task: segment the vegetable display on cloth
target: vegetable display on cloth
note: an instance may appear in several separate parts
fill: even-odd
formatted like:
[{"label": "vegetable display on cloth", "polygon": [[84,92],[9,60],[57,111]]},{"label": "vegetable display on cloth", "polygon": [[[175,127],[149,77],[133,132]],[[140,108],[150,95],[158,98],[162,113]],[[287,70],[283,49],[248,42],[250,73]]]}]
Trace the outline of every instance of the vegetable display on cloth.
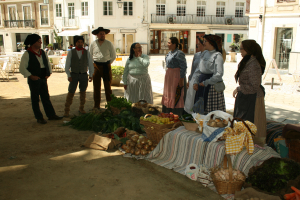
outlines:
[{"label": "vegetable display on cloth", "polygon": [[246,181],[245,187],[253,187],[263,191],[269,193],[283,197],[284,193],[285,194],[292,190],[290,188],[291,184],[298,187],[300,184],[300,164],[292,160],[283,158],[271,158],[267,160],[261,165],[256,167],[252,167],[249,172]]},{"label": "vegetable display on cloth", "polygon": [[248,154],[253,154],[254,149],[254,145],[252,136],[251,132],[255,135],[257,131],[257,127],[252,123],[248,121],[242,122],[244,121],[239,121],[241,122],[236,122],[233,124],[233,128],[231,127],[227,127],[224,132],[223,134],[223,138],[225,139],[226,154],[236,154],[243,150],[243,147],[246,146]]},{"label": "vegetable display on cloth", "polygon": [[157,124],[173,124],[179,121],[179,116],[172,113],[161,113],[158,115],[146,114],[145,117],[141,116],[140,119],[141,120],[151,122]]},{"label": "vegetable display on cloth", "polygon": [[146,137],[137,133],[136,133],[130,137],[130,140],[128,140],[127,139],[126,144],[122,145],[122,149],[125,150],[126,153],[130,153],[130,154],[138,156],[141,155],[146,155],[153,151],[157,144],[153,144],[153,142]]}]

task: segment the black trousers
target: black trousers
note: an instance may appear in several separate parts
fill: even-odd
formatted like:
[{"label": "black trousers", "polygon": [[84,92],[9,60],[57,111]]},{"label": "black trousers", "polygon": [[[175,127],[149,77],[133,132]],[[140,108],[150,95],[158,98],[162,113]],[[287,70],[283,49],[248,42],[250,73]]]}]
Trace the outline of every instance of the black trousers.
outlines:
[{"label": "black trousers", "polygon": [[50,98],[48,90],[47,79],[45,79],[45,78],[34,81],[28,78],[28,82],[30,90],[31,96],[32,108],[36,119],[41,119],[44,117],[43,116],[40,110],[39,103],[40,97],[42,102],[46,114],[48,118],[53,116],[56,115],[55,111],[50,100]]}]

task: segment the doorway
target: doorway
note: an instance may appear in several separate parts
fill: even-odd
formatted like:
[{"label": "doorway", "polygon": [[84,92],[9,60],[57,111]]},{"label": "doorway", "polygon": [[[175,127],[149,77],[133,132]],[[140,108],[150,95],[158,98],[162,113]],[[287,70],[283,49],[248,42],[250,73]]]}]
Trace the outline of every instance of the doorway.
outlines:
[{"label": "doorway", "polygon": [[123,34],[123,39],[122,43],[123,43],[122,53],[128,53],[129,55],[130,51],[130,48],[133,42],[133,34]]},{"label": "doorway", "polygon": [[276,35],[276,39],[275,56],[275,60],[277,65],[279,69],[284,70],[288,70],[289,64],[290,53],[292,48],[293,36],[293,29],[291,28],[277,28]]},{"label": "doorway", "polygon": [[114,34],[107,34],[105,37],[106,40],[110,41],[113,45],[114,46],[115,46],[114,41]]},{"label": "doorway", "polygon": [[21,52],[20,51],[25,49],[25,47],[24,42],[27,36],[31,34],[32,33],[18,33],[14,34],[16,35],[16,40],[17,52]]},{"label": "doorway", "polygon": [[197,38],[203,37],[205,34],[205,32],[196,32],[196,53],[200,51],[197,44],[199,43],[199,39]]},{"label": "doorway", "polygon": [[49,42],[49,35],[42,35],[42,39],[43,49],[44,49],[48,46]]}]

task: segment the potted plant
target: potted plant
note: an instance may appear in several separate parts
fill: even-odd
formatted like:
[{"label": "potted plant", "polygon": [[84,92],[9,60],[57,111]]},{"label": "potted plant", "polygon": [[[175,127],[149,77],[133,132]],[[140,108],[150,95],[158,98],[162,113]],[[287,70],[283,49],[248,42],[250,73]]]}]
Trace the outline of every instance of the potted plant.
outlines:
[{"label": "potted plant", "polygon": [[237,49],[237,45],[234,43],[232,43],[229,47],[231,48],[231,52],[237,52],[235,50]]},{"label": "potted plant", "polygon": [[111,66],[112,76],[112,81],[111,85],[118,86],[120,85],[120,82],[125,68],[122,66]]}]

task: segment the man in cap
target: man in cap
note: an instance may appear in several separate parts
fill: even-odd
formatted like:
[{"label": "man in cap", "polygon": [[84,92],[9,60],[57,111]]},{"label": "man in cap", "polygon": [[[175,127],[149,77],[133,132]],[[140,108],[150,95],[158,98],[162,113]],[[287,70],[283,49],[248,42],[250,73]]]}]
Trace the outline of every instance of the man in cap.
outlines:
[{"label": "man in cap", "polygon": [[109,41],[105,39],[105,35],[109,33],[111,31],[108,29],[104,29],[103,27],[99,27],[98,29],[92,31],[92,34],[97,36],[98,39],[93,42],[90,46],[90,52],[93,58],[94,62],[94,73],[93,77],[94,93],[94,109],[99,109],[100,107],[101,95],[101,78],[103,79],[105,91],[106,98],[107,102],[111,101],[111,93],[112,95],[111,84],[112,77],[111,70],[111,63],[115,60],[116,56],[116,53],[113,44]]},{"label": "man in cap", "polygon": [[[92,76],[94,72],[93,60],[88,51],[83,47],[84,43],[84,39],[83,36],[74,36],[75,49],[73,49],[68,53],[65,66],[65,71],[68,77],[69,84],[68,93],[66,99],[64,116],[69,117],[70,106],[71,106],[75,92],[79,81],[80,97],[80,101],[79,112],[82,114],[86,113],[84,110],[84,106],[86,99],[86,91],[88,84],[88,79],[90,83],[93,79]],[[87,71],[89,68],[89,77]]]},{"label": "man in cap", "polygon": [[41,48],[41,44],[42,44],[40,36],[36,34],[28,35],[24,42],[26,51],[22,56],[19,69],[21,74],[26,78],[27,76],[31,95],[32,108],[36,119],[38,123],[45,124],[48,122],[44,119],[39,107],[39,99],[40,97],[46,114],[49,120],[58,120],[63,118],[58,116],[57,116],[50,100],[48,89],[47,80],[50,76],[52,72],[50,63],[46,54]]}]

